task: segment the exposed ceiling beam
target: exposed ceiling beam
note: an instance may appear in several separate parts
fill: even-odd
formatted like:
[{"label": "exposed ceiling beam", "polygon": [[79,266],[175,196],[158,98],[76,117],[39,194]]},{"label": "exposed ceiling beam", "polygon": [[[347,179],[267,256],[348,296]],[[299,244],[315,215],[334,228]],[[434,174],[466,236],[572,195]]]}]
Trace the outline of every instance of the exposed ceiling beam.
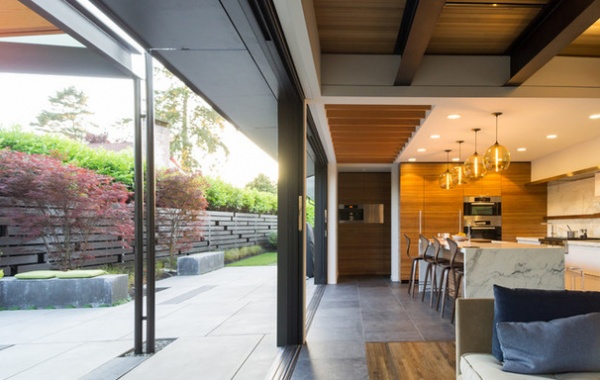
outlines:
[{"label": "exposed ceiling beam", "polygon": [[[403,47],[396,48],[401,51],[402,58],[395,80],[395,86],[407,86],[411,84],[425,53],[426,49],[433,34],[437,23],[445,3],[443,0],[431,0],[423,1],[415,0],[410,2],[411,6],[408,3],[405,12],[406,15],[412,15],[412,19],[408,16],[403,18],[400,34],[406,35],[406,37],[399,35],[399,40],[405,39],[406,41]],[[405,25],[409,28],[408,32],[403,31]]]},{"label": "exposed ceiling beam", "polygon": [[39,45],[27,43],[0,42],[0,72],[52,75],[85,76],[94,77],[129,78],[131,77],[103,57],[88,49],[78,47],[43,45]]},{"label": "exposed ceiling beam", "polygon": [[517,86],[523,83],[579,36],[600,18],[600,0],[564,0],[556,1],[553,7],[541,18],[539,23],[532,28],[517,41],[511,50],[511,73],[507,85]]},{"label": "exposed ceiling beam", "polygon": [[132,62],[133,56],[136,51],[134,47],[124,45],[122,40],[118,40],[109,35],[99,25],[95,24],[87,17],[68,3],[61,1],[19,0],[25,5],[50,22],[55,25],[85,46],[108,59],[114,65],[130,77],[136,76],[140,78],[144,77],[144,72],[136,67]]}]

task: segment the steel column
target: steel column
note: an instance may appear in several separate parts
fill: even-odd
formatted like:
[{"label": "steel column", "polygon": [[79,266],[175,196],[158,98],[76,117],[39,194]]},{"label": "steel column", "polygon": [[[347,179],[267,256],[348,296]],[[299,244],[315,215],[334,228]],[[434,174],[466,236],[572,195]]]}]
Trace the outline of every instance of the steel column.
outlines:
[{"label": "steel column", "polygon": [[146,293],[146,353],[154,353],[155,349],[155,259],[156,199],[155,189],[156,185],[155,173],[154,146],[154,123],[153,66],[151,53],[145,54],[146,64],[146,150],[147,186],[146,203],[147,210],[146,219],[147,242],[146,249],[146,266],[147,270]]},{"label": "steel column", "polygon": [[134,81],[134,224],[135,228],[134,249],[134,280],[135,296],[134,305],[134,354],[142,354],[143,334],[143,273],[144,219],[144,188],[143,184],[144,180],[142,155],[141,96],[141,80],[136,78]]}]

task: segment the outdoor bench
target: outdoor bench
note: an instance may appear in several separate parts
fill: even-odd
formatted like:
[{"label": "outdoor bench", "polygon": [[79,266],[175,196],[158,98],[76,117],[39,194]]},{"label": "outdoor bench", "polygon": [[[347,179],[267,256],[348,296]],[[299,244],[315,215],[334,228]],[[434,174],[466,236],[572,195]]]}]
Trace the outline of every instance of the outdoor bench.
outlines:
[{"label": "outdoor bench", "polygon": [[177,262],[177,275],[197,275],[202,274],[225,267],[224,266],[224,251],[216,251],[214,252],[207,252],[178,257]]},{"label": "outdoor bench", "polygon": [[[36,278],[35,273],[24,278],[8,277],[0,279],[0,308],[7,309],[55,308],[111,306],[120,301],[128,299],[128,276],[124,274],[117,274],[113,275],[107,274],[85,277],[85,271],[76,271],[79,273],[61,272],[65,275],[61,278],[49,275]],[[51,274],[52,271],[42,271]]]}]

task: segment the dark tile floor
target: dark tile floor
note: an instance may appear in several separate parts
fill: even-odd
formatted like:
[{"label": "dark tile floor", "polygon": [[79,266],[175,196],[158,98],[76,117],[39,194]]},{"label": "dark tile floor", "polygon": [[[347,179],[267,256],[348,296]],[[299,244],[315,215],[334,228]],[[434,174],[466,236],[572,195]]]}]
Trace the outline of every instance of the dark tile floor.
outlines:
[{"label": "dark tile floor", "polygon": [[395,283],[384,277],[344,277],[335,285],[327,285],[308,331],[307,344],[303,347],[292,376],[292,380],[335,379],[353,380],[358,379],[368,379],[368,371],[366,361],[365,342],[382,341],[439,341],[454,340],[454,325],[450,323],[450,312],[446,313],[444,319],[434,309],[430,308],[428,295],[423,303],[419,294],[412,298],[407,294],[407,285]]}]

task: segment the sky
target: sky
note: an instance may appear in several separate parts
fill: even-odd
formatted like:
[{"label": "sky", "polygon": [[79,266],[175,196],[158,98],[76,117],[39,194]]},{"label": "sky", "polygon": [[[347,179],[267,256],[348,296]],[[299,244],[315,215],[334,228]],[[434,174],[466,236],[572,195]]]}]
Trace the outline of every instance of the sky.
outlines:
[{"label": "sky", "polygon": [[[120,119],[133,117],[133,89],[131,80],[123,79],[74,77],[0,73],[0,128],[8,128],[17,124],[27,129],[41,111],[50,109],[49,97],[70,86],[74,86],[88,96],[88,108],[94,113],[93,118],[95,123],[102,126],[110,126]],[[214,170],[203,169],[203,173],[212,177],[220,177],[227,182],[241,188],[262,172],[275,182],[277,181],[277,163],[234,127],[227,122],[221,138],[229,149],[230,154],[227,158],[222,155],[212,158],[217,163]]]}]

